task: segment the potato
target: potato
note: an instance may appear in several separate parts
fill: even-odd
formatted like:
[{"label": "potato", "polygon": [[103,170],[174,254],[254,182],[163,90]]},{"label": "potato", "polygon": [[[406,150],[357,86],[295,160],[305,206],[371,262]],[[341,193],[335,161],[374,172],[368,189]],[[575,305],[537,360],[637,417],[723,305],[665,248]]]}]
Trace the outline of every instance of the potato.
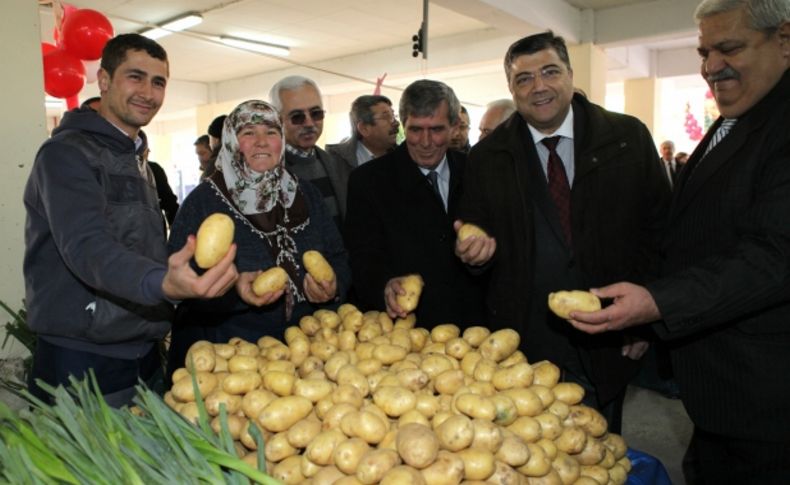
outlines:
[{"label": "potato", "polygon": [[622,458],[626,455],[627,449],[625,442],[621,436],[613,433],[609,433],[604,437],[602,439],[602,443],[606,448],[610,450],[616,459],[618,460]]},{"label": "potato", "polygon": [[272,477],[288,485],[294,485],[303,483],[306,480],[300,469],[301,457],[299,454],[285,458],[274,466],[271,472]]},{"label": "potato", "polygon": [[390,417],[397,417],[414,408],[416,404],[416,398],[413,392],[402,386],[379,386],[373,394],[373,399],[376,405]]},{"label": "potato", "polygon": [[293,395],[302,396],[308,398],[311,402],[315,403],[326,396],[331,394],[334,389],[333,383],[325,379],[300,379],[295,382],[293,389]]},{"label": "potato", "polygon": [[474,437],[471,446],[469,447],[483,449],[496,453],[502,445],[503,437],[502,428],[490,421],[478,419],[473,419]]},{"label": "potato", "polygon": [[244,415],[250,419],[256,419],[265,406],[278,397],[275,394],[267,390],[259,389],[255,389],[244,394],[241,407]]},{"label": "potato", "polygon": [[331,266],[320,252],[313,250],[307,250],[302,257],[302,261],[307,272],[318,282],[329,282],[335,279],[335,273]]},{"label": "potato", "polygon": [[562,422],[560,421],[558,417],[550,413],[544,413],[534,417],[539,423],[541,427],[541,436],[550,440],[553,440],[560,436],[564,429]]},{"label": "potato", "polygon": [[319,469],[310,482],[310,485],[334,485],[337,481],[346,477],[341,471],[334,466],[326,466]]},{"label": "potato", "polygon": [[215,213],[208,216],[200,225],[197,232],[194,258],[198,266],[203,269],[207,269],[214,266],[228,253],[234,238],[235,225],[233,219],[227,215],[222,213]]},{"label": "potato", "polygon": [[442,448],[455,452],[463,449],[469,446],[472,442],[474,438],[474,425],[471,419],[464,415],[452,415],[446,419],[437,427],[435,427],[437,437]]},{"label": "potato", "polygon": [[206,341],[198,341],[189,348],[185,360],[185,367],[192,372],[197,371],[208,372],[212,372],[215,366],[216,358],[213,346]]},{"label": "potato", "polygon": [[263,409],[258,417],[258,421],[264,429],[274,432],[278,432],[287,430],[294,424],[308,415],[313,408],[311,401],[306,398],[299,396],[287,396],[274,399]]},{"label": "potato", "polygon": [[601,437],[606,433],[608,425],[605,418],[595,409],[582,405],[571,406],[571,411],[567,419],[571,421],[575,425],[579,426],[594,437]]},{"label": "potato", "polygon": [[458,485],[462,481],[464,474],[464,462],[460,457],[453,453],[444,450],[440,450],[434,463],[420,471],[427,485]]},{"label": "potato", "polygon": [[[341,429],[350,428],[350,436],[358,437],[370,444],[376,444],[382,441],[389,430],[389,424],[388,420],[384,420],[380,416],[368,411],[359,411],[361,412],[350,413],[344,417],[341,423]],[[346,421],[352,421],[347,424]]]},{"label": "potato", "polygon": [[405,313],[411,312],[417,307],[424,283],[424,282],[421,276],[417,274],[411,274],[402,278],[401,283],[401,287],[405,290],[406,294],[396,296],[396,302]]},{"label": "potato", "polygon": [[[191,402],[195,401],[195,395],[193,385],[192,376],[188,375],[173,384],[171,391],[173,398],[178,401],[182,402]],[[206,396],[212,392],[217,386],[218,380],[216,376],[209,372],[196,372],[195,377],[196,383],[201,396]]]},{"label": "potato", "polygon": [[319,465],[324,466],[332,464],[332,458],[336,447],[341,443],[346,441],[347,437],[338,429],[331,429],[320,432],[310,443],[305,450],[304,455],[312,462]]},{"label": "potato", "polygon": [[229,394],[238,395],[245,395],[249,392],[256,389],[261,385],[262,379],[259,373],[251,371],[244,371],[230,374],[225,378],[222,385],[222,389]]},{"label": "potato", "polygon": [[552,469],[552,462],[548,458],[543,448],[534,443],[526,443],[530,453],[528,461],[523,466],[516,468],[519,472],[529,477],[542,477],[550,473]]},{"label": "potato", "polygon": [[282,268],[276,266],[266,270],[257,276],[252,285],[254,293],[259,296],[269,292],[275,292],[286,289],[285,288],[289,278],[287,272]]},{"label": "potato", "polygon": [[530,443],[536,441],[541,438],[542,429],[540,423],[535,418],[527,416],[521,416],[514,421],[511,425],[507,426],[507,428],[526,443]]},{"label": "potato", "polygon": [[514,402],[519,416],[537,416],[543,411],[544,406],[539,396],[530,388],[513,388],[501,392],[501,394],[508,397]]},{"label": "potato", "polygon": [[298,450],[289,443],[286,432],[281,432],[276,434],[266,441],[264,445],[265,456],[268,461],[274,462],[278,462],[286,458],[297,454]]},{"label": "potato", "polygon": [[585,393],[583,387],[577,383],[569,382],[563,382],[555,385],[552,390],[556,398],[556,399],[569,405],[574,405],[581,402]]},{"label": "potato", "polygon": [[494,422],[501,426],[508,426],[518,418],[518,411],[514,402],[510,397],[500,394],[496,394],[489,398],[495,407],[496,415]]},{"label": "potato", "polygon": [[397,345],[387,344],[382,344],[375,347],[373,351],[373,358],[374,358],[380,361],[385,365],[389,365],[404,359],[408,352],[406,348]]},{"label": "potato", "polygon": [[510,367],[497,369],[494,373],[491,381],[497,390],[502,390],[520,387],[527,387],[531,385],[533,381],[534,371],[532,367],[526,362],[521,362]]},{"label": "potato", "polygon": [[456,337],[448,340],[445,344],[445,354],[460,360],[470,351],[471,351],[472,347],[467,341],[460,337]]},{"label": "potato", "polygon": [[493,402],[486,397],[469,393],[465,393],[457,396],[455,400],[455,406],[458,411],[470,417],[489,421],[493,421],[496,417],[496,408]]},{"label": "potato", "polygon": [[600,441],[592,437],[588,437],[585,443],[584,449],[573,457],[582,465],[595,465],[600,463],[608,450]]},{"label": "potato", "polygon": [[242,397],[238,395],[232,395],[225,392],[218,387],[205,397],[205,406],[207,411],[210,416],[218,416],[220,413],[220,404],[225,404],[226,412],[230,415],[237,413],[241,409]]},{"label": "potato", "polygon": [[364,484],[373,484],[381,481],[384,475],[392,468],[400,464],[400,458],[396,451],[389,449],[380,449],[376,450],[371,450],[365,453],[361,459],[357,468],[356,475],[357,479]]},{"label": "potato", "polygon": [[548,361],[544,360],[532,364],[533,372],[534,370],[533,384],[553,388],[559,381],[561,374],[561,372],[558,366]]},{"label": "potato", "polygon": [[417,485],[425,485],[425,481],[420,472],[410,466],[400,465],[389,470],[384,476],[380,482],[380,485],[400,485],[404,484]]},{"label": "potato", "polygon": [[359,463],[363,455],[371,449],[368,443],[361,439],[354,437],[340,443],[334,448],[333,459],[335,465],[339,470],[348,475],[355,474]]},{"label": "potato", "polygon": [[488,235],[483,229],[476,225],[469,223],[465,223],[458,229],[457,237],[459,241],[463,241],[472,236],[479,237],[488,237]]},{"label": "potato", "polygon": [[321,421],[311,416],[309,416],[297,422],[286,431],[286,435],[290,444],[296,448],[306,448],[309,443],[321,432],[322,426]]},{"label": "potato", "polygon": [[479,351],[484,358],[498,362],[505,359],[518,349],[520,342],[520,336],[517,331],[510,329],[503,329],[495,332],[490,335],[480,344]]},{"label": "potato", "polygon": [[570,319],[570,312],[574,311],[593,312],[601,309],[601,303],[599,298],[588,291],[574,290],[570,291],[560,291],[548,294],[548,307],[559,317],[565,319]]},{"label": "potato", "polygon": [[246,371],[258,371],[258,357],[247,355],[233,355],[227,362],[227,370],[232,373]]},{"label": "potato", "polygon": [[495,455],[496,459],[505,463],[513,467],[519,467],[525,464],[529,458],[530,454],[529,449],[524,441],[514,436],[504,437],[501,445]]},{"label": "potato", "polygon": [[570,454],[575,454],[581,452],[585,447],[587,439],[587,435],[584,430],[583,430],[577,426],[566,426],[562,431],[560,435],[556,438],[555,443],[558,449],[563,452]]},{"label": "potato", "polygon": [[403,386],[412,391],[418,391],[426,386],[429,382],[429,377],[425,372],[419,369],[415,367],[412,369],[405,369],[398,371],[397,376],[398,383]]},{"label": "potato", "polygon": [[451,339],[460,336],[460,328],[453,324],[442,324],[434,327],[431,331],[431,339],[435,342],[445,343]]},{"label": "potato", "polygon": [[[249,421],[245,418],[234,414],[226,415],[226,420],[230,437],[234,440],[238,440],[243,430],[247,428]],[[219,415],[211,420],[210,426],[215,433],[220,434],[222,427],[222,422]]]},{"label": "potato", "polygon": [[493,454],[487,450],[476,448],[469,448],[459,451],[458,454],[464,462],[464,476],[466,480],[485,480],[493,474],[495,467],[494,463],[495,461]]},{"label": "potato", "polygon": [[428,427],[424,425],[415,423],[411,423],[399,428],[397,436],[397,450],[404,463],[419,469],[427,468],[436,458],[440,444],[436,434]]},{"label": "potato", "polygon": [[462,370],[458,369],[450,369],[441,373],[435,377],[433,382],[435,390],[441,394],[454,395],[464,384],[464,374]]}]

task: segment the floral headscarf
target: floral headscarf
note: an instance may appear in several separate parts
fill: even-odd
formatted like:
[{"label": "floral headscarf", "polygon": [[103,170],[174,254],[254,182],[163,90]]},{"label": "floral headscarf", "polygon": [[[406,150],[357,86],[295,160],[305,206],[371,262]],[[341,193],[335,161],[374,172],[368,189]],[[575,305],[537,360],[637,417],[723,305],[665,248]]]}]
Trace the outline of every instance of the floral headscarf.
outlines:
[{"label": "floral headscarf", "polygon": [[[226,118],[223,126],[222,145],[217,157],[216,166],[222,174],[228,191],[233,201],[244,215],[250,215],[270,212],[278,203],[285,209],[290,208],[296,198],[297,190],[297,182],[283,166],[284,154],[286,145],[278,112],[273,106],[261,100],[249,100],[240,104]],[[279,162],[275,167],[262,173],[254,171],[245,161],[238,142],[237,133],[245,126],[262,124],[278,129],[283,139]]]}]

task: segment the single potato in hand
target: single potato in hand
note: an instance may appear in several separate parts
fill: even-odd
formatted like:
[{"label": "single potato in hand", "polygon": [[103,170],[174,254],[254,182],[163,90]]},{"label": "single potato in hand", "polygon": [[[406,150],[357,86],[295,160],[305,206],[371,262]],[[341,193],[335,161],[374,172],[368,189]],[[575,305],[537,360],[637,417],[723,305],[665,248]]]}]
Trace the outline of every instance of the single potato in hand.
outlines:
[{"label": "single potato in hand", "polygon": [[463,241],[469,237],[473,236],[482,237],[488,237],[488,234],[480,227],[470,223],[464,223],[459,229],[457,235],[459,241]]},{"label": "single potato in hand", "polygon": [[562,291],[548,294],[548,306],[556,315],[564,319],[570,319],[570,312],[574,311],[593,312],[601,309],[601,303],[599,298],[590,292],[578,290]]},{"label": "single potato in hand", "polygon": [[194,258],[198,266],[203,269],[208,269],[214,266],[226,255],[229,250],[234,238],[235,225],[232,219],[228,215],[221,213],[214,213],[207,217],[200,226],[197,232],[196,239],[196,245]]},{"label": "single potato in hand", "polygon": [[288,280],[288,276],[285,270],[280,267],[272,267],[257,276],[252,285],[254,293],[259,296],[260,296],[268,292],[275,292],[285,289]]},{"label": "single potato in hand", "polygon": [[331,266],[320,252],[313,250],[308,250],[303,255],[303,263],[308,273],[318,282],[330,282],[335,278],[335,274]]},{"label": "single potato in hand", "polygon": [[421,276],[417,274],[412,274],[404,277],[401,281],[401,287],[406,291],[406,295],[399,295],[395,298],[398,304],[404,312],[412,312],[417,307],[424,283],[424,282]]}]

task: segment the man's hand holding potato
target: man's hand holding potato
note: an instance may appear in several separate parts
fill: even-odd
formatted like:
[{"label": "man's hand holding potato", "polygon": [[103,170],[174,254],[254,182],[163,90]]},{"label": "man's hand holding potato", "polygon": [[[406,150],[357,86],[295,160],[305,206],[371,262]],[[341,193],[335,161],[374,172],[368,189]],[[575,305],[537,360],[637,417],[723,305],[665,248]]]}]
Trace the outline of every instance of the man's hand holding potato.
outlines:
[{"label": "man's hand holding potato", "polygon": [[619,330],[638,325],[649,323],[661,319],[660,313],[653,297],[644,287],[626,282],[621,282],[601,288],[589,290],[600,298],[613,298],[613,303],[599,311],[591,312],[571,311],[569,321],[576,329],[592,334],[596,334],[611,330]]},{"label": "man's hand holding potato", "polygon": [[406,291],[402,286],[403,276],[392,278],[386,283],[384,291],[384,296],[386,311],[390,318],[404,318],[407,316],[407,312],[402,309],[398,303],[397,299],[398,295],[405,295]]},{"label": "man's hand holding potato", "polygon": [[227,253],[218,263],[199,276],[190,265],[190,260],[194,257],[196,244],[195,236],[190,235],[184,247],[171,255],[168,259],[168,268],[162,282],[162,291],[167,298],[173,300],[182,300],[192,298],[214,298],[225,294],[234,284],[239,276],[234,263],[236,252],[236,245],[232,244]]},{"label": "man's hand holding potato", "polygon": [[496,250],[496,240],[482,232],[477,234],[463,235],[461,229],[465,224],[460,220],[456,220],[453,227],[458,235],[455,246],[455,254],[466,264],[473,266],[480,266],[488,262],[493,256]]}]

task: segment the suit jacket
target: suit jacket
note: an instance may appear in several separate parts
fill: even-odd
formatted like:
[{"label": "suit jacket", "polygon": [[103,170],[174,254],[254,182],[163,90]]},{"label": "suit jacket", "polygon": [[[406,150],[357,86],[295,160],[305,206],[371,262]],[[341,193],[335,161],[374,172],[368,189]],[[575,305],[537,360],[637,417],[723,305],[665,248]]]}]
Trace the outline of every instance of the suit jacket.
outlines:
[{"label": "suit jacket", "polygon": [[476,276],[470,275],[454,253],[455,234],[452,225],[464,184],[463,179],[464,155],[457,153],[447,153],[451,177],[447,213],[430,186],[428,181],[411,158],[404,143],[388,154],[363,165],[353,171],[349,180],[347,216],[344,227],[344,239],[349,253],[355,290],[363,310],[385,310],[383,293],[386,282],[391,278],[417,272],[423,277],[425,284],[416,313],[417,325],[429,328],[440,323],[454,323],[462,327],[483,323],[483,289]]},{"label": "suit jacket", "polygon": [[[486,300],[489,321],[495,327],[513,327],[522,334],[522,349],[531,361],[540,358],[560,359],[571,349],[578,350],[588,376],[596,386],[599,400],[604,404],[621,391],[637,369],[637,363],[620,355],[623,335],[618,332],[592,336],[573,331],[568,323],[557,318],[547,310],[547,294],[555,290],[586,289],[622,280],[643,281],[658,270],[658,244],[670,195],[650,134],[644,125],[633,117],[609,112],[576,94],[573,100],[574,124],[575,174],[571,193],[572,247],[566,246],[532,137],[518,111],[472,149],[466,173],[467,184],[460,211],[461,219],[480,225],[497,240],[496,254],[484,269],[490,276]],[[525,342],[525,336],[541,334],[540,329],[547,340]],[[547,253],[553,258],[550,266],[543,258]],[[556,287],[576,281],[576,287]],[[554,273],[565,273],[568,277],[554,278]]]},{"label": "suit jacket", "polygon": [[337,144],[326,144],[326,151],[339,161],[345,162],[346,165],[352,169],[358,166],[357,153],[356,153],[358,141],[355,137],[351,137],[347,140]]},{"label": "suit jacket", "polygon": [[790,434],[790,416],[787,411],[790,399],[790,216],[790,75],[787,71],[776,87],[740,118],[729,134],[703,159],[703,154],[713,133],[722,121],[717,120],[690,158],[678,181],[671,208],[665,243],[666,261],[664,268],[665,278],[648,285],[665,322],[655,327],[664,338],[673,339],[672,361],[685,406],[695,424],[708,431],[744,439],[788,441]]}]

